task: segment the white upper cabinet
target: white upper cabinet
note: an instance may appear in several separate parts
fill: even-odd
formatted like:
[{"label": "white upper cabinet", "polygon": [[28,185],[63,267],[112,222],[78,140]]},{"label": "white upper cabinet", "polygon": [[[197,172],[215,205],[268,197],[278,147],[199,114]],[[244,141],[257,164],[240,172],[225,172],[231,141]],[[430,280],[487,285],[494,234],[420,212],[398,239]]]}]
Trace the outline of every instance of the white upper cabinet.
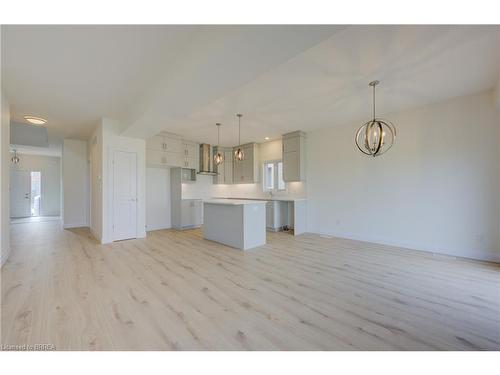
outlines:
[{"label": "white upper cabinet", "polygon": [[181,163],[183,168],[195,169],[198,173],[199,169],[199,144],[189,141],[183,140],[180,155],[181,153]]},{"label": "white upper cabinet", "polygon": [[181,139],[175,135],[161,134],[152,137],[146,140],[146,163],[151,166],[164,167],[176,167],[181,166]]},{"label": "white upper cabinet", "polygon": [[174,166],[180,166],[180,161],[178,153],[170,152],[156,150],[146,149],[146,156],[147,164],[151,166],[165,167]]},{"label": "white upper cabinet", "polygon": [[[259,148],[258,144],[254,143],[251,143],[240,146],[243,150],[244,154],[244,160],[240,161],[234,160],[233,163],[233,184],[240,184],[255,183],[259,182],[260,178],[259,166],[260,162],[259,157]],[[238,147],[237,146],[233,148],[233,153],[232,157],[234,158],[234,151],[236,151]]]},{"label": "white upper cabinet", "polygon": [[184,157],[196,158],[198,156],[199,150],[199,146],[195,143],[191,142],[183,141],[182,146],[182,152]]},{"label": "white upper cabinet", "polygon": [[160,135],[158,135],[150,138],[146,140],[146,149],[151,150],[156,150],[163,151],[164,149],[164,137]]},{"label": "white upper cabinet", "polygon": [[283,180],[286,182],[301,181],[305,181],[305,133],[299,131],[298,131],[282,135],[282,144],[283,176]]},{"label": "white upper cabinet", "polygon": [[173,135],[164,135],[160,134],[152,137],[146,140],[146,148],[152,150],[166,151],[171,152],[175,152],[179,153],[181,150],[181,139]]},{"label": "white upper cabinet", "polygon": [[181,152],[181,141],[180,139],[168,136],[164,136],[165,147],[165,151],[178,153]]}]

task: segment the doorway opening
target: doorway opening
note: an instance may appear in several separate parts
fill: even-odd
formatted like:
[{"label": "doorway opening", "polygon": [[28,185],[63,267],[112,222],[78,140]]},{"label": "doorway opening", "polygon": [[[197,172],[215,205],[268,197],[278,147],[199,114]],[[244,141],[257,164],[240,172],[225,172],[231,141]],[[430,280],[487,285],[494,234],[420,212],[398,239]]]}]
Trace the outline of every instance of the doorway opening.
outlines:
[{"label": "doorway opening", "polygon": [[31,183],[30,208],[31,216],[37,217],[40,216],[41,196],[41,171],[31,171],[30,174]]}]

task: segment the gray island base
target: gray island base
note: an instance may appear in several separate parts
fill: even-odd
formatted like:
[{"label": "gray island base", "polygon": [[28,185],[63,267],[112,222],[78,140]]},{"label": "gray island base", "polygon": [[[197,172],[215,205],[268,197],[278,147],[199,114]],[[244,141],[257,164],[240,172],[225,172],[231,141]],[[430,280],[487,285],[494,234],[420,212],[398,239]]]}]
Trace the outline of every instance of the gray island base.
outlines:
[{"label": "gray island base", "polygon": [[242,250],[246,250],[261,246],[266,244],[266,201],[226,199],[213,199],[204,202],[204,221],[203,230],[205,239],[215,241]]}]

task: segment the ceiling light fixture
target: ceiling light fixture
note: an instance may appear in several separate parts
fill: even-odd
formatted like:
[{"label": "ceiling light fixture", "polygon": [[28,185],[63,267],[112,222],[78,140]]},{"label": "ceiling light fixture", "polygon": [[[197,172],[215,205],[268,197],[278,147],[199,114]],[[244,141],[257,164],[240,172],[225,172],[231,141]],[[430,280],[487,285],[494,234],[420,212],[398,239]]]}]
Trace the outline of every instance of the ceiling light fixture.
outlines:
[{"label": "ceiling light fixture", "polygon": [[271,139],[268,137],[263,138],[266,140],[267,140]]},{"label": "ceiling light fixture", "polygon": [[35,125],[43,125],[47,123],[47,120],[46,120],[42,118],[31,116],[24,116],[24,119],[29,122]]},{"label": "ceiling light fixture", "polygon": [[234,157],[236,161],[243,161],[244,159],[244,153],[242,148],[241,147],[241,117],[244,115],[240,114],[237,114],[239,125],[239,137],[238,148],[234,153]]},{"label": "ceiling light fixture", "polygon": [[376,118],[375,95],[375,88],[380,82],[376,80],[369,83],[369,86],[373,87],[373,119],[367,122],[358,129],[355,138],[356,145],[363,154],[373,156],[373,157],[381,155],[391,148],[394,143],[396,135],[396,128],[391,122]]},{"label": "ceiling light fixture", "polygon": [[219,135],[220,127],[221,123],[216,123],[217,129],[217,152],[214,156],[214,162],[217,166],[221,165],[224,161],[223,155],[220,152],[219,142],[220,138],[220,133]]},{"label": "ceiling light fixture", "polygon": [[14,154],[11,159],[11,162],[14,164],[18,164],[20,161],[19,157],[17,156],[17,152],[18,151],[14,150]]}]

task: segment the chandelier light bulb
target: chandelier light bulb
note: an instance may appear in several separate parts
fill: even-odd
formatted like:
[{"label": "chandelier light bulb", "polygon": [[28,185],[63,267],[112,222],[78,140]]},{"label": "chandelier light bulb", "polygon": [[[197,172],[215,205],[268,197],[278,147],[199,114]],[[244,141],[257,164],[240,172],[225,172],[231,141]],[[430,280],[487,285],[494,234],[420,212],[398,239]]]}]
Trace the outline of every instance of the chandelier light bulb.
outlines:
[{"label": "chandelier light bulb", "polygon": [[17,152],[18,151],[14,150],[14,154],[11,159],[11,162],[14,164],[18,164],[20,161],[19,157],[17,156]]},{"label": "chandelier light bulb", "polygon": [[242,149],[240,148],[238,148],[234,153],[235,159],[238,161],[243,161],[244,159],[244,153]]}]

